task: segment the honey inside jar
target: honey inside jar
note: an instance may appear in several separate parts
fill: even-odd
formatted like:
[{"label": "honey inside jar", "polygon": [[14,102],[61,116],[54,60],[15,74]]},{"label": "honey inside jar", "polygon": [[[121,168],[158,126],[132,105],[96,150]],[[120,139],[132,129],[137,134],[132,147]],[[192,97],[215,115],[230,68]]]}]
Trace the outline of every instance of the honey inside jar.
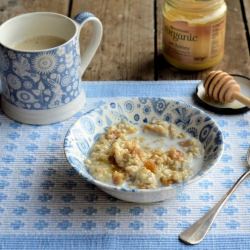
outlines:
[{"label": "honey inside jar", "polygon": [[226,12],[227,8],[224,0],[166,0],[163,9],[163,52],[164,56],[169,63],[178,68],[185,70],[202,70],[213,66],[217,64],[222,60],[224,53],[225,27],[226,21]]}]

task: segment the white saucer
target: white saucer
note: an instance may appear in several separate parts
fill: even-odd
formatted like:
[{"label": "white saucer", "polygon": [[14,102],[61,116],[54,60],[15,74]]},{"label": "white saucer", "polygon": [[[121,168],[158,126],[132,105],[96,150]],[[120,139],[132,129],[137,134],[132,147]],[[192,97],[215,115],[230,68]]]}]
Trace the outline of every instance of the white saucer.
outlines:
[{"label": "white saucer", "polygon": [[[201,83],[197,86],[196,93],[195,98],[196,96],[196,101],[205,108],[214,112],[222,114],[237,114],[246,112],[250,110],[248,107],[236,100],[230,103],[224,104],[219,103],[212,100],[206,96],[205,91],[202,80]],[[244,76],[236,75],[232,75],[239,85],[240,85],[242,93],[247,96],[250,97],[250,79]]]}]

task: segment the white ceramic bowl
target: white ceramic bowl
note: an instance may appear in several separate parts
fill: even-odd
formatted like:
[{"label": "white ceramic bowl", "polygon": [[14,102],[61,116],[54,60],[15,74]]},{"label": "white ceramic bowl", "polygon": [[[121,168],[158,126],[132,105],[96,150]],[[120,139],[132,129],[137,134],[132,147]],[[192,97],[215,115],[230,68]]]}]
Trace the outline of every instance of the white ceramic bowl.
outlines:
[{"label": "white ceramic bowl", "polygon": [[[88,181],[94,184],[107,193],[119,199],[132,202],[144,203],[161,201],[174,196],[181,191],[187,185],[197,180],[204,175],[214,166],[221,156],[223,149],[223,140],[221,131],[216,124],[207,114],[200,110],[184,103],[166,99],[154,98],[135,98],[109,102],[93,111],[82,116],[69,130],[66,136],[64,145],[66,156],[70,164]],[[185,182],[155,189],[129,189],[101,182],[92,177],[85,166],[84,162],[93,144],[98,138],[100,134],[104,133],[106,128],[123,120],[136,124],[151,122],[153,119],[161,119],[175,124],[191,135],[199,140],[203,145],[205,150],[205,154],[203,163],[193,176],[192,176]]]}]

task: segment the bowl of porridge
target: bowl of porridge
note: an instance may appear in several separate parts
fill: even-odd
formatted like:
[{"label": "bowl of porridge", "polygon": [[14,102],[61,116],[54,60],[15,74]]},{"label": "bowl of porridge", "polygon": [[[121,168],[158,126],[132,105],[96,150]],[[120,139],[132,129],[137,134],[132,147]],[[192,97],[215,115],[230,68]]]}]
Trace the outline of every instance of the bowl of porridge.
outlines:
[{"label": "bowl of porridge", "polygon": [[223,151],[223,142],[222,133],[213,119],[202,111],[190,105],[177,101],[159,98],[135,98],[108,102],[93,111],[82,116],[69,130],[65,139],[65,154],[70,164],[88,181],[94,184],[105,192],[119,199],[132,202],[144,203],[161,201],[175,196],[186,187],[206,174],[218,161]]}]

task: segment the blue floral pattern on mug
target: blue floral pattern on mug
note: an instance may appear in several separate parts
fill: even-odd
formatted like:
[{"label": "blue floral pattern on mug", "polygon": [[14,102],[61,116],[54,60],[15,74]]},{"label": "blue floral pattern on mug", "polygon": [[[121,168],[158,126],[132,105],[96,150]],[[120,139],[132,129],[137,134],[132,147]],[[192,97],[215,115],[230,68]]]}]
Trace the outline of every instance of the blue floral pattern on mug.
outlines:
[{"label": "blue floral pattern on mug", "polygon": [[71,41],[52,49],[39,52],[31,52],[13,51],[1,46],[0,49],[0,66],[2,74],[1,79],[3,86],[3,95],[8,102],[20,108],[32,110],[38,110],[49,109],[61,106],[70,102],[76,98],[80,93],[79,88],[80,77],[79,73],[80,67],[80,53],[77,35]]}]

